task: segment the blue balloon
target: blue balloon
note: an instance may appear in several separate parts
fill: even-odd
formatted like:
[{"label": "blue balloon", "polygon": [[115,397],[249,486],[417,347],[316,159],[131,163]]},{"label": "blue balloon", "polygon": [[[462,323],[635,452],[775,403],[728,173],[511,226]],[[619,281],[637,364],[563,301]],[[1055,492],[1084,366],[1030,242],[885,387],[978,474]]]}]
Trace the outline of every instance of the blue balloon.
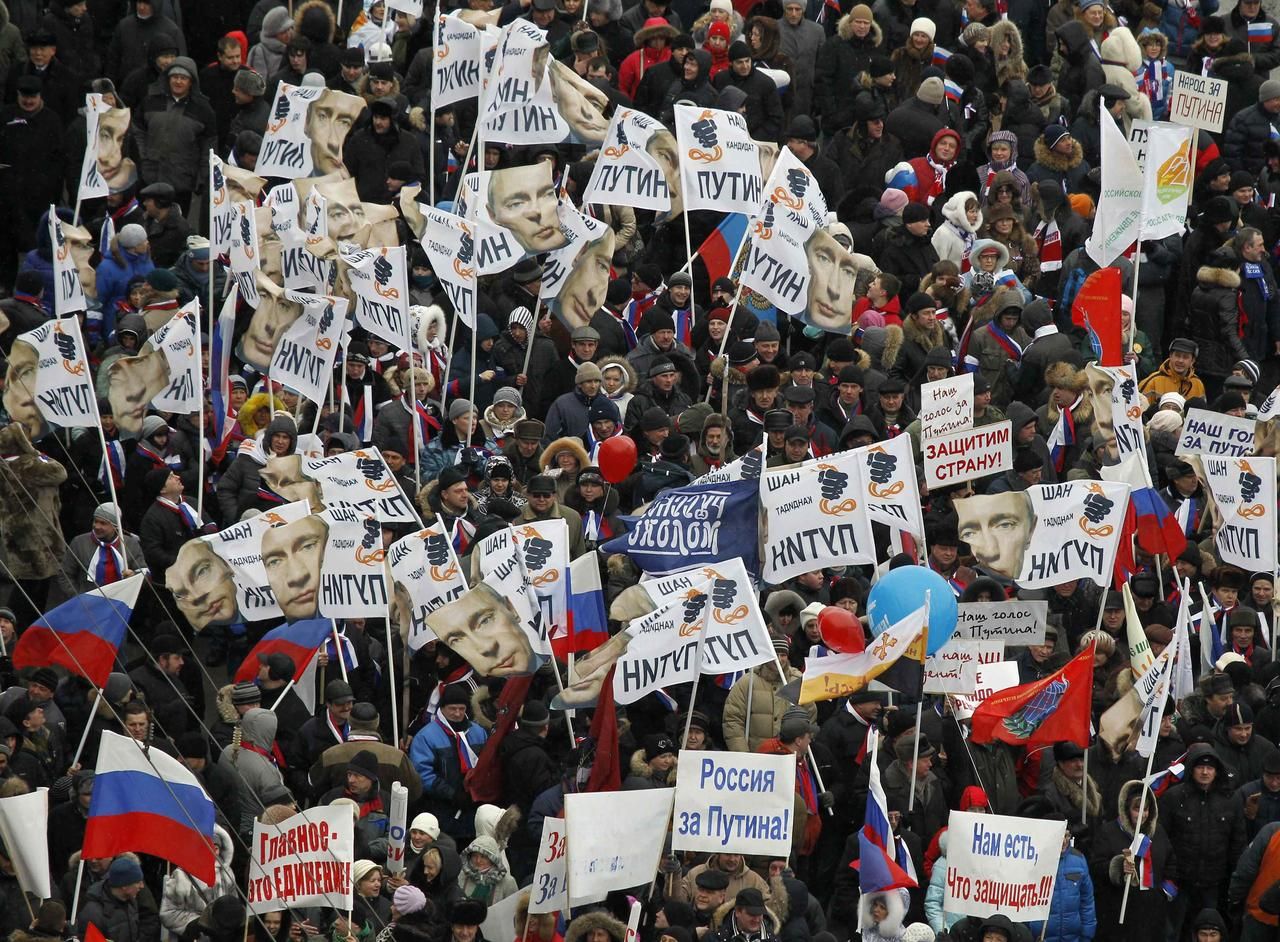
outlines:
[{"label": "blue balloon", "polygon": [[925,592],[929,593],[929,616],[927,654],[935,654],[954,634],[958,616],[957,600],[948,582],[930,568],[912,565],[900,567],[885,574],[870,590],[867,613],[873,636],[910,615],[924,604]]}]

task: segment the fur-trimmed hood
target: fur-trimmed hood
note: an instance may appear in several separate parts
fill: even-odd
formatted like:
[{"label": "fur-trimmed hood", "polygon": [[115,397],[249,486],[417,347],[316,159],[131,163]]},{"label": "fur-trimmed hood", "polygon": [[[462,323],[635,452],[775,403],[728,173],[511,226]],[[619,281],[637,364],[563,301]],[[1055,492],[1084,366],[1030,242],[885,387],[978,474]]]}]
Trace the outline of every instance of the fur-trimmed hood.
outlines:
[{"label": "fur-trimmed hood", "polygon": [[[518,940],[524,940],[526,929],[526,920],[529,920],[528,929],[532,931],[531,937],[551,942],[556,936],[557,913],[544,913],[530,916],[529,911],[531,889],[525,889],[519,893],[512,920],[512,926]],[[550,932],[546,931],[548,925]]]},{"label": "fur-trimmed hood", "polygon": [[[1117,805],[1118,816],[1122,830],[1127,834],[1132,835],[1133,829],[1130,824],[1125,809],[1132,797],[1137,795],[1140,789],[1144,787],[1140,780],[1129,780],[1120,789]],[[1148,788],[1146,808],[1150,812],[1150,816],[1142,827],[1143,833],[1149,835],[1155,832],[1158,821],[1158,804]]]},{"label": "fur-trimmed hood", "polygon": [[1049,148],[1044,141],[1043,137],[1037,137],[1034,144],[1034,156],[1036,161],[1054,173],[1066,173],[1078,167],[1083,160],[1083,152],[1082,145],[1072,137],[1071,142],[1072,150],[1070,155],[1065,156]]},{"label": "fur-trimmed hood", "polygon": [[231,698],[235,684],[231,683],[219,688],[216,699],[216,703],[219,719],[226,723],[234,725],[239,719],[239,715],[236,711]]},{"label": "fur-trimmed hood", "polygon": [[1197,282],[1201,287],[1210,288],[1215,287],[1236,290],[1240,285],[1240,276],[1234,269],[1220,268],[1206,265],[1199,268],[1197,272]]},{"label": "fur-trimmed hood", "polygon": [[1142,66],[1142,52],[1137,40],[1127,27],[1120,27],[1111,31],[1099,48],[1103,64],[1113,64],[1121,66],[1133,74]]},{"label": "fur-trimmed hood", "polygon": [[1010,258],[1008,250],[1003,244],[993,239],[977,239],[970,250],[968,257],[971,271],[979,271],[978,259],[981,251],[993,246],[999,249],[1000,253],[996,268],[997,273],[1007,268]]},{"label": "fur-trimmed hood", "polygon": [[626,377],[622,389],[622,394],[629,394],[634,393],[639,381],[635,368],[624,356],[608,356],[596,362],[602,373],[610,366],[616,366],[622,369]]},{"label": "fur-trimmed hood", "polygon": [[921,329],[914,316],[909,316],[904,321],[902,327],[904,341],[914,343],[927,352],[937,347],[946,346],[946,341],[945,333],[940,323],[936,319],[931,322],[929,330]]},{"label": "fur-trimmed hood", "polygon": [[[731,917],[734,908],[735,900],[728,899],[713,912],[711,920],[711,929],[717,932],[727,919]],[[769,922],[771,929],[769,935],[776,936],[781,929],[782,923],[772,905],[767,905],[765,913],[765,917]]]},{"label": "fur-trimmed hood", "polygon": [[579,471],[591,464],[587,452],[580,439],[569,437],[561,437],[551,442],[543,451],[539,458],[539,468],[544,471],[553,466],[555,457],[559,452],[567,450],[573,454],[578,461]]},{"label": "fur-trimmed hood", "polygon": [[888,372],[896,362],[903,342],[903,334],[901,326],[889,324],[882,328],[870,328],[863,332],[862,343],[863,351],[869,359],[866,364],[859,362],[860,367],[878,369]]},{"label": "fur-trimmed hood", "polygon": [[[723,380],[725,373],[727,358],[719,357],[711,362],[710,373],[717,385]],[[736,367],[728,367],[728,383],[730,387],[739,386],[745,387],[747,376],[743,371]]]},{"label": "fur-trimmed hood", "polygon": [[962,230],[973,233],[982,225],[984,215],[980,212],[976,223],[970,224],[965,210],[966,204],[970,201],[978,202],[977,195],[970,191],[960,191],[949,198],[942,208],[942,217]]},{"label": "fur-trimmed hood", "polygon": [[[875,934],[882,938],[892,939],[900,937],[908,908],[902,897],[906,890],[889,890],[876,893],[868,893],[861,896],[859,902],[860,924],[866,927],[874,927]],[[878,899],[883,900],[888,911],[887,917],[881,923],[875,924],[871,918],[871,904]]]},{"label": "fur-trimmed hood", "polygon": [[[990,48],[997,68],[997,78],[1001,85],[1010,78],[1024,78],[1028,71],[1023,58],[1023,42],[1020,31],[1011,20],[1002,19],[990,28]],[[1007,56],[1002,57],[997,54],[1005,38],[1010,41],[1010,50]]]},{"label": "fur-trimmed hood", "polygon": [[1136,39],[1139,46],[1140,54],[1142,44],[1149,40],[1153,39],[1159,43],[1161,48],[1161,57],[1167,56],[1168,50],[1168,38],[1159,28],[1149,27],[1142,30]]},{"label": "fur-trimmed hood", "polygon": [[407,395],[412,387],[419,400],[424,400],[428,394],[435,389],[435,381],[430,372],[423,367],[414,367],[413,383],[411,384],[408,369],[397,366],[386,370],[383,375],[389,390],[393,396]]},{"label": "fur-trimmed hood", "polygon": [[[853,19],[851,13],[842,15],[837,25],[837,34],[840,39],[848,41],[855,39],[853,32]],[[883,32],[880,26],[873,20],[868,36],[874,46],[879,48],[883,43]]]},{"label": "fur-trimmed hood", "polygon": [[522,817],[519,807],[515,805],[505,808],[490,804],[482,804],[475,811],[475,828],[477,836],[492,838],[500,849],[504,851],[512,835],[516,832]]},{"label": "fur-trimmed hood", "polygon": [[428,340],[431,326],[435,326],[435,344],[442,346],[447,345],[447,317],[443,309],[438,304],[423,306],[414,306],[410,308],[418,350],[425,352],[433,346],[432,340]]},{"label": "fur-trimmed hood", "polygon": [[1115,31],[1119,24],[1114,14],[1108,9],[1104,8],[1104,19],[1102,24],[1096,33],[1084,19],[1081,13],[1078,9],[1075,15],[1075,22],[1078,22],[1085,29],[1086,33],[1095,39],[1101,40],[1102,36],[1107,35]]},{"label": "fur-trimmed hood", "polygon": [[652,779],[662,785],[674,785],[678,764],[673,764],[670,770],[664,774],[653,772],[645,758],[645,750],[641,748],[634,751],[630,757],[628,771],[630,775]]},{"label": "fur-trimmed hood", "polygon": [[[367,104],[372,104],[376,97],[369,88],[370,77],[367,73],[357,80],[356,86],[356,92],[360,97],[364,98]],[[392,81],[393,83],[391,91],[385,97],[398,97],[401,93],[401,83],[398,75],[393,77]]]},{"label": "fur-trimmed hood", "polygon": [[627,931],[626,925],[604,911],[594,911],[583,914],[572,920],[567,927],[564,934],[564,942],[584,942],[593,931],[598,929],[602,930],[608,934],[612,942],[624,942]]},{"label": "fur-trimmed hood", "polygon": [[931,63],[935,49],[935,45],[932,41],[922,50],[913,46],[908,36],[908,42],[892,51],[889,58],[895,65],[906,59],[927,64]]},{"label": "fur-trimmed hood", "polygon": [[[287,409],[282,399],[264,391],[256,393],[248,397],[238,413],[237,420],[244,435],[248,438],[252,438],[265,429],[276,411]],[[270,411],[266,423],[259,425],[253,419],[254,414],[263,407],[267,407]]]},{"label": "fur-trimmed hood", "polygon": [[[437,518],[439,511],[439,501],[438,497],[439,479],[435,478],[424,485],[417,498],[418,509],[422,512],[424,525],[430,526]],[[468,492],[469,513],[476,514],[480,507],[473,493]]]},{"label": "fur-trimmed hood", "polygon": [[324,0],[308,0],[295,11],[295,25],[298,33],[305,36],[314,43],[332,43],[336,32],[336,17],[330,5]]}]

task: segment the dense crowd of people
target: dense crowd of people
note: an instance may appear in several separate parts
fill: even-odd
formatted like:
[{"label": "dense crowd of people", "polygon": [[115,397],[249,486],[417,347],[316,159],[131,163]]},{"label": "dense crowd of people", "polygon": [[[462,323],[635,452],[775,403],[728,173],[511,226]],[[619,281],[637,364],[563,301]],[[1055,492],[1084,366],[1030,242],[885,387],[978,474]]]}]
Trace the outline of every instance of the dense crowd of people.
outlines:
[{"label": "dense crowd of people", "polygon": [[[645,942],[1032,942],[1263,942],[1280,926],[1280,674],[1275,664],[1274,546],[1252,571],[1223,563],[1205,483],[1177,445],[1189,409],[1253,419],[1280,379],[1280,79],[1280,23],[1255,0],[1220,14],[1217,0],[637,0],[467,0],[468,16],[497,27],[525,19],[545,31],[550,54],[617,108],[635,108],[671,127],[677,103],[740,112],[754,140],[789,149],[818,181],[830,211],[827,233],[858,261],[856,301],[841,332],[806,327],[686,250],[715,234],[723,213],[674,215],[581,201],[598,152],[590,146],[486,144],[471,163],[476,100],[432,105],[433,13],[386,0],[8,0],[0,5],[0,143],[0,351],[5,358],[0,474],[0,799],[48,788],[49,900],[23,892],[14,851],[0,845],[0,929],[14,942],[53,942],[97,930],[110,941],[482,942],[489,907],[524,893],[498,942],[629,942],[630,898],[640,899]],[[548,710],[568,666],[543,663],[515,707],[473,653],[433,641],[416,651],[378,619],[342,619],[319,655],[313,711],[294,683],[301,664],[278,650],[233,678],[273,621],[195,618],[226,603],[171,570],[186,543],[283,505],[291,493],[268,459],[341,455],[374,445],[425,526],[442,525],[468,573],[479,540],[512,525],[565,520],[571,559],[596,558],[612,633],[647,612],[633,592],[643,573],[627,555],[603,551],[657,495],[748,457],[754,473],[908,435],[920,461],[922,384],[972,372],[974,426],[1011,422],[1011,469],[922,494],[927,550],[874,526],[880,565],[816,570],[758,590],[776,661],[617,707],[617,756],[596,749],[588,712]],[[1139,552],[1128,583],[1143,636],[1157,654],[1173,641],[1182,584],[1224,650],[1215,662],[1191,638],[1197,689],[1165,710],[1151,768],[1176,780],[1145,785],[1135,721],[1110,729],[1103,714],[1135,694],[1123,595],[1082,580],[1026,591],[979,527],[961,526],[956,500],[1099,476],[1118,457],[1085,369],[1098,353],[1072,308],[1095,263],[1085,248],[1101,192],[1102,108],[1126,134],[1168,116],[1175,68],[1227,82],[1223,132],[1196,132],[1185,232],[1136,244],[1119,260],[1124,351],[1146,400],[1143,459],[1188,548],[1172,560]],[[210,238],[209,154],[217,154],[242,195],[259,203],[282,181],[253,176],[281,86],[321,86],[359,99],[335,144],[314,139],[317,171],[353,179],[352,217],[386,220],[409,251],[412,342],[399,347],[356,326],[322,402],[308,401],[250,364],[249,341],[264,342],[244,297],[237,307],[225,434],[218,438],[209,342],[230,277]],[[973,743],[950,698],[928,696],[917,727],[915,704],[871,689],[798,708],[785,690],[824,646],[817,619],[831,605],[864,618],[871,583],[890,566],[916,562],[944,576],[960,601],[1045,600],[1044,643],[1005,651],[1025,685],[1094,646],[1093,745]],[[797,757],[796,827],[790,856],[664,853],[650,883],[559,915],[527,913],[542,824],[614,758],[621,790],[673,787],[679,752],[723,749]],[[401,206],[405,192],[451,207],[466,171],[551,162],[560,193],[614,231],[612,273],[588,324],[566,327],[539,299],[545,268],[536,254],[479,283],[474,329],[466,327]],[[118,732],[183,762],[217,805],[215,882],[144,855],[80,859],[102,732]],[[1067,821],[1048,920],[965,916],[944,906],[950,810]],[[253,828],[320,804],[348,805],[355,820],[354,907],[247,914],[245,890]],[[16,338],[54,318],[53,206],[72,242],[88,304],[80,314],[103,430],[45,425]],[[41,612],[137,573],[147,576],[114,672],[100,690],[62,662],[15,670],[12,650]],[[190,301],[200,303],[205,415],[168,413],[111,395],[113,371]],[[897,859],[915,886],[860,894],[857,858],[870,781],[872,727]],[[388,869],[392,782],[409,789],[404,869]],[[80,200],[89,121],[108,196]],[[635,442],[631,472],[605,476],[599,452],[618,436]],[[480,797],[468,774],[491,738],[498,784]],[[1257,454],[1276,455],[1274,411],[1257,423]],[[385,546],[419,526],[383,524]],[[87,115],[89,93],[112,111]]]}]

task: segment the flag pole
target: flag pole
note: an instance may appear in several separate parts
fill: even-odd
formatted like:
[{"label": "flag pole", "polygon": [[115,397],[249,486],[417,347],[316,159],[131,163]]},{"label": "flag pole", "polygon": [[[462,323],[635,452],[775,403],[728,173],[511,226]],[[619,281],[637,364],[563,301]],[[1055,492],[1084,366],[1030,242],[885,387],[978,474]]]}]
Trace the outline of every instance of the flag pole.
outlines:
[{"label": "flag pole", "polygon": [[[540,294],[535,303],[533,314],[533,322],[527,333],[528,334],[523,366],[521,373],[527,377],[529,366],[531,359],[531,354],[535,339],[542,301]],[[523,387],[522,390],[521,388],[523,402]]]},{"label": "flag pole", "polygon": [[85,863],[83,853],[78,864],[71,910],[68,925],[74,926],[77,917],[80,898],[80,893]]},{"label": "flag pole", "polygon": [[[410,318],[405,318],[405,351],[408,358],[409,386],[411,401],[409,406],[410,422],[409,442],[415,453],[412,455],[415,478],[415,491],[421,491],[420,453],[425,443],[421,441],[423,431],[421,421],[417,411],[418,405],[416,387],[413,339],[411,335]],[[447,375],[441,385],[447,386]]]},{"label": "flag pole", "polygon": [[[1147,782],[1151,775],[1155,753],[1155,747],[1147,757],[1146,770],[1143,776],[1138,817],[1138,822],[1135,828],[1135,834],[1139,833],[1143,825],[1147,794],[1150,787]],[[1124,923],[1132,878],[1132,874],[1126,874],[1119,919],[1120,924]],[[1162,681],[1155,694],[1168,698],[1168,682]],[[1120,810],[1122,816],[1128,813],[1126,807]],[[1159,708],[1161,712],[1161,723],[1163,720],[1163,704]],[[1168,674],[1172,674],[1171,666]]]},{"label": "flag pole", "polygon": [[[331,618],[331,633],[335,646],[335,655],[339,663],[342,680],[349,683],[348,674],[343,655],[343,647],[341,639],[336,626],[336,620]],[[388,648],[388,656],[391,654]]]},{"label": "flag pole", "polygon": [[391,707],[391,713],[393,736],[392,742],[398,747],[400,743],[399,730],[399,720],[397,698],[397,682],[392,645],[392,633],[390,611],[390,594],[388,597],[387,612],[385,622],[385,631],[386,635],[389,687],[389,696]]},{"label": "flag pole", "polygon": [[291,678],[282,691],[280,695],[275,701],[269,709],[273,713],[283,700],[287,694],[294,686],[296,682],[296,678]]},{"label": "flag pole", "polygon": [[[203,509],[205,485],[205,457],[206,435],[204,398],[201,394],[197,403],[198,422],[197,511],[197,519],[203,522]],[[194,327],[194,334],[196,363],[200,370],[203,377],[200,319],[197,312]],[[210,283],[212,284],[213,265],[211,263],[210,272]],[[210,323],[212,327],[212,309],[210,308]]]},{"label": "flag pole", "polygon": [[102,701],[103,695],[101,688],[95,688],[97,692],[93,706],[90,712],[90,720],[80,738],[78,746],[72,761],[71,766],[76,766],[79,762],[86,744],[89,732],[92,727],[92,719],[97,713],[98,707]]},{"label": "flag pole", "polygon": [[[919,758],[919,745],[922,720],[922,712],[924,695],[922,690],[917,705],[915,724],[915,731],[909,795],[908,813],[913,812],[917,777],[917,770]],[[925,615],[923,631],[927,632],[930,600],[930,590],[925,591]]]},{"label": "flag pole", "polygon": [[[820,792],[825,792],[826,790],[811,744],[807,750],[807,755],[809,764]],[[773,654],[780,681],[785,682],[787,675],[775,648]],[[830,808],[826,809],[828,816],[834,816],[834,809]]]},{"label": "flag pole", "polygon": [[[105,433],[100,418],[96,425],[104,458],[107,462],[107,472],[106,476],[109,490],[113,504],[117,512],[117,527],[120,545],[121,557],[124,569],[128,572],[127,542],[121,505],[118,498],[114,475],[111,470]],[[97,412],[97,407],[95,402],[93,411]]]}]

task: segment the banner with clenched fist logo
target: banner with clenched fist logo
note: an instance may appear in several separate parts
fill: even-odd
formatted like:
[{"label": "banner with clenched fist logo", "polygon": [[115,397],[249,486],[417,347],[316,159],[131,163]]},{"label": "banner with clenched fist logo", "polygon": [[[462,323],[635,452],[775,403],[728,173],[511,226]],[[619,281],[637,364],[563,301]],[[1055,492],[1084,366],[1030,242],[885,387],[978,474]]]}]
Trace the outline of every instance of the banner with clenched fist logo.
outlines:
[{"label": "banner with clenched fist logo", "polygon": [[561,518],[522,522],[513,527],[513,537],[520,552],[528,583],[539,608],[543,629],[553,635],[560,629],[567,630],[568,597],[569,539],[567,523]]},{"label": "banner with clenched fist logo", "polygon": [[672,186],[676,184],[675,142],[668,130],[655,119],[636,109],[619,108],[615,112],[583,196],[583,203],[606,203],[656,211],[667,219],[678,214],[679,206],[673,207]]},{"label": "banner with clenched fist logo", "polygon": [[[496,589],[509,603],[534,652],[540,655],[550,655],[551,647],[540,600],[533,590],[525,563],[524,547],[517,541],[515,532],[509,527],[489,535],[480,542],[478,549],[480,581]],[[544,542],[533,549],[535,560],[544,564],[538,575],[546,581],[545,562],[551,554]],[[557,572],[556,577],[563,582],[563,574]]]},{"label": "banner with clenched fist logo", "polygon": [[327,508],[323,512],[265,530],[261,538],[261,557],[267,581],[285,618],[292,622],[318,617],[339,618],[385,617],[388,601],[385,572],[385,550],[382,543],[381,525],[372,517],[344,508]]},{"label": "banner with clenched fist logo", "polygon": [[410,651],[416,651],[436,637],[425,621],[430,613],[456,600],[466,591],[468,586],[450,539],[442,525],[438,522],[431,526],[411,534],[392,544],[388,552],[393,580],[393,616]]},{"label": "banner with clenched fist logo", "polygon": [[860,477],[866,509],[871,520],[909,533],[919,539],[924,539],[924,526],[921,509],[921,502],[911,442],[908,436],[897,437],[855,450],[861,457],[863,472]]},{"label": "banner with clenched fist logo", "polygon": [[47,431],[45,423],[59,427],[93,427],[99,424],[97,402],[78,318],[72,317],[51,321],[16,337],[9,356],[3,395],[3,403],[11,421],[23,425],[29,439],[35,440]]},{"label": "banner with clenched fist logo", "polygon": [[381,246],[342,256],[355,299],[355,321],[373,336],[384,340],[395,349],[404,348],[409,342],[408,323],[408,308],[407,249],[403,246]]},{"label": "banner with clenched fist logo", "polygon": [[1276,461],[1275,457],[1224,458],[1201,456],[1205,481],[1221,515],[1221,523],[1216,532],[1215,544],[1224,563],[1240,567],[1247,572],[1274,572],[1276,568],[1277,535],[1276,512]]},{"label": "banner with clenched fist logo", "polygon": [[276,345],[270,365],[269,374],[273,382],[277,382],[319,405],[323,404],[334,365],[338,346],[345,328],[348,303],[347,298],[290,291],[284,291],[284,297],[287,302],[301,306],[299,315],[285,330]]},{"label": "banner with clenched fist logo", "polygon": [[760,501],[763,510],[761,578],[774,586],[800,574],[825,567],[869,564],[874,566],[876,559],[863,477],[867,452],[849,451],[802,463],[799,467],[766,471],[760,481]]},{"label": "banner with clenched fist logo", "polygon": [[1129,485],[1122,483],[1083,480],[1029,487],[1026,491],[969,497],[955,501],[960,539],[968,544],[980,567],[1028,589],[1046,588],[1076,579],[1090,579],[1102,587],[1109,584],[1126,509]]},{"label": "banner with clenched fist logo", "polygon": [[684,206],[687,210],[712,210],[726,212],[741,212],[744,206],[759,206],[762,197],[763,183],[758,145],[752,140],[744,117],[738,113],[678,104],[675,108],[675,128],[679,151],[679,166]]},{"label": "banner with clenched fist logo", "polygon": [[421,523],[413,506],[375,446],[324,458],[300,458],[299,472],[304,478],[320,485],[322,505],[349,508],[371,516],[383,523]]},{"label": "banner with clenched fist logo", "polygon": [[695,681],[699,674],[700,653],[705,641],[704,631],[710,609],[711,580],[705,580],[694,587],[680,590],[658,600],[659,609],[629,623],[624,632],[630,639],[615,668],[613,682],[614,699],[622,705],[635,702],[645,695],[661,688]]}]

